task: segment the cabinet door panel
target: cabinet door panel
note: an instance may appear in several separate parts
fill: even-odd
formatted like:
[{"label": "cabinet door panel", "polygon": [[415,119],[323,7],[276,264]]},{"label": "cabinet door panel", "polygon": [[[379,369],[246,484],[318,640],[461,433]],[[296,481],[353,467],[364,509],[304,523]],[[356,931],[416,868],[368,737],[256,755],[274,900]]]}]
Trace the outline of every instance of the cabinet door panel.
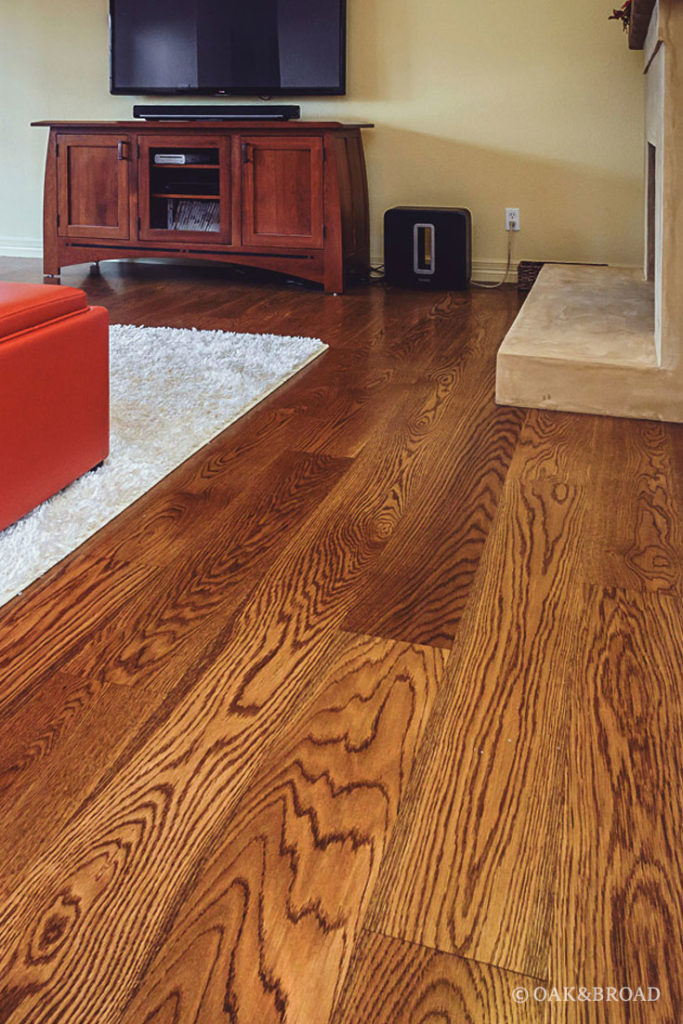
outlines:
[{"label": "cabinet door panel", "polygon": [[323,248],[323,148],[321,138],[272,138],[244,135],[241,139],[242,153],[242,240],[243,244],[292,248]]},{"label": "cabinet door panel", "polygon": [[59,235],[69,237],[83,237],[128,239],[130,235],[129,196],[130,143],[127,136],[85,134],[79,135],[61,135],[57,136],[58,156],[57,162]]}]

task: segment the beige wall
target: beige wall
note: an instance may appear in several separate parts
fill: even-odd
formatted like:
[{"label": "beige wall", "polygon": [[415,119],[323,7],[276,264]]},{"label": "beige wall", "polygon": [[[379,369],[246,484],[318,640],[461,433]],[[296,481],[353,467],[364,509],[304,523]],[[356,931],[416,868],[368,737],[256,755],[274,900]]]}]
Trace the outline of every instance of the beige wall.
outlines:
[{"label": "beige wall", "polygon": [[[504,207],[520,206],[522,230],[515,240],[517,258],[578,260],[639,266],[642,254],[642,203],[643,100],[641,55],[630,53],[621,30],[607,19],[613,0],[393,0],[349,0],[349,94],[343,99],[302,100],[305,117],[374,121],[378,127],[367,136],[374,257],[380,256],[382,212],[394,204],[468,205],[474,217],[474,254],[480,275],[486,265],[498,266],[505,256]],[[46,131],[27,127],[31,119],[118,119],[130,116],[133,99],[108,95],[107,0],[1,0],[0,89],[2,96],[0,168],[0,251],[28,252],[40,243],[42,175]]]}]

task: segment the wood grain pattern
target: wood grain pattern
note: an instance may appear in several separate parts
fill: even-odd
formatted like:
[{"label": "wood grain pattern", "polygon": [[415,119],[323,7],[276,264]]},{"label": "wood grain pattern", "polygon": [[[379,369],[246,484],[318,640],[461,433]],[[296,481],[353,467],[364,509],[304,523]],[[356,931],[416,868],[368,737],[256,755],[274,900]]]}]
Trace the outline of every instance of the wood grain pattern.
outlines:
[{"label": "wood grain pattern", "polygon": [[[56,174],[56,194],[59,218],[58,235],[79,238],[96,235],[105,240],[125,240],[130,237],[129,188],[131,181],[129,160],[118,158],[118,149],[131,145],[128,136],[117,134],[93,134],[86,136],[58,132],[56,141],[59,153]],[[54,196],[50,196],[50,207],[54,202]],[[46,187],[51,183],[46,175]]]},{"label": "wood grain pattern", "polygon": [[[437,382],[444,396],[451,395],[459,415],[443,419],[434,442],[434,455],[420,481],[420,500],[414,503],[367,578],[365,597],[352,609],[344,624],[344,628],[450,648],[465,606],[524,416],[518,410],[498,408],[493,402],[493,362],[484,355],[498,342],[506,316],[501,310],[493,310],[479,320],[479,329],[463,338],[457,328],[465,310],[455,299],[437,302],[427,319],[406,332],[402,342],[412,346],[412,336],[438,341],[438,358],[426,373],[427,379]],[[445,364],[441,363],[453,336],[460,342]]]},{"label": "wood grain pattern", "polygon": [[546,1019],[546,1008],[537,1002],[517,1003],[512,996],[516,988],[523,987],[530,992],[538,985],[538,980],[509,973],[494,967],[365,931],[360,938],[341,1000],[332,1018],[332,1024],[358,1024],[364,1022],[375,1024],[460,1024],[474,1022],[491,1024],[539,1024]]},{"label": "wood grain pattern", "polygon": [[[198,311],[196,286],[181,275],[188,269],[137,264],[95,277],[76,278],[71,282],[85,288],[93,302],[106,304],[113,320],[212,328],[219,327],[297,334],[310,332],[310,317],[318,317],[321,334],[337,347],[241,420],[175,473],[173,485],[164,480],[150,496],[144,496],[78,551],[48,573],[33,590],[29,607],[21,599],[1,611],[7,628],[0,631],[0,670],[11,683],[4,688],[0,703],[47,670],[63,664],[62,657],[81,648],[89,636],[151,578],[148,568],[164,565],[177,547],[191,538],[200,505],[216,491],[219,502],[248,473],[272,460],[274,444],[279,451],[296,445],[296,438],[317,438],[314,449],[327,451],[345,422],[344,407],[351,403],[352,451],[359,451],[371,437],[380,442],[397,408],[410,400],[405,387],[429,364],[428,354],[438,353],[438,366],[456,363],[460,380],[466,354],[489,359],[495,349],[495,337],[482,347],[483,332],[476,330],[473,341],[463,329],[468,317],[485,315],[480,308],[473,313],[467,298],[437,296],[418,306],[404,292],[388,303],[385,294],[371,289],[364,301],[352,296],[342,304],[325,300],[316,293],[297,292],[294,305],[289,295],[264,286],[256,300],[248,285],[237,284],[235,298],[228,298],[223,277],[213,269],[204,270],[204,301]],[[377,408],[375,380],[385,380],[388,366],[405,380],[400,389],[387,394],[382,409]],[[2,261],[5,278],[26,279],[29,261],[21,260],[18,273],[10,260]],[[358,435],[352,412],[370,401],[375,408]],[[508,318],[512,315],[510,295],[498,299]],[[437,344],[442,334],[452,350],[448,360]],[[223,317],[240,309],[242,324]],[[366,353],[347,347],[365,339]],[[420,347],[420,331],[430,338],[430,346]],[[34,279],[40,282],[40,273],[34,264]],[[200,503],[186,496],[201,494]],[[444,391],[436,381],[437,396]]]},{"label": "wood grain pattern", "polygon": [[[676,1024],[681,1014],[681,822],[683,701],[680,692],[683,427],[493,407],[492,384],[496,348],[520,302],[514,291],[427,294],[368,286],[339,298],[208,268],[119,264],[92,278],[75,268],[64,276],[119,321],[320,336],[331,346],[325,356],[235,424],[0,613],[0,1017],[3,1024],[328,1023],[336,999],[336,1024],[517,1024],[522,1021]],[[513,1005],[512,987],[531,981],[547,985],[662,984],[660,1005]],[[39,262],[0,258],[0,278],[41,281]]]},{"label": "wood grain pattern", "polygon": [[[298,376],[295,388],[284,386],[264,406],[253,410],[176,471],[122,513],[83,546],[51,570],[33,586],[30,608],[19,598],[2,609],[6,629],[0,631],[0,671],[9,683],[0,694],[0,705],[42,673],[63,664],[65,655],[79,650],[98,628],[155,578],[155,573],[196,543],[197,525],[225,513],[229,502],[253,486],[254,478],[274,461],[274,453],[296,444],[304,433],[316,437],[312,450],[326,449],[345,420],[343,409],[351,401],[354,409],[371,400],[377,388],[374,370],[366,389],[357,359],[336,353]],[[327,402],[335,417],[324,421],[319,417]]]},{"label": "wood grain pattern", "polygon": [[100,777],[119,759],[137,732],[142,729],[161,700],[154,694],[134,694],[127,688],[95,684],[58,673],[41,678],[38,685],[14,707],[11,714],[3,715],[3,727],[0,739],[3,749],[0,803],[3,824],[0,830],[0,895],[3,899],[13,890],[35,860],[49,852],[59,838],[69,819],[96,786]]},{"label": "wood grain pattern", "polygon": [[526,414],[509,468],[510,476],[523,481],[547,480],[576,485],[596,482],[594,473],[592,469],[600,443],[597,437],[602,418],[588,415],[579,415],[555,411],[529,409]]},{"label": "wood grain pattern", "polygon": [[[260,749],[274,741],[311,692],[310,682],[326,659],[365,568],[394,532],[419,477],[420,462],[429,457],[432,429],[447,412],[448,402],[434,383],[418,390],[397,410],[386,448],[361,455],[335,492],[318,507],[305,528],[259,580],[226,639],[220,637],[198,665],[189,667],[180,699],[167,701],[153,730],[125,753],[60,839],[49,860],[27,873],[22,887],[0,914],[0,982],[15,1019],[48,1020],[53,1005],[68,1006],[73,1022],[87,1018],[82,971],[86,971],[102,1007],[112,1004],[143,968],[166,909],[159,893],[158,864],[174,864],[171,892],[182,892],[217,828],[223,827],[249,781]],[[137,916],[146,918],[146,938],[138,934]],[[107,929],[97,907],[107,905]],[[130,951],[124,963],[119,959],[122,943]],[[35,943],[43,950],[36,960]]]},{"label": "wood grain pattern", "polygon": [[676,494],[671,485],[674,475],[674,452],[671,438],[672,428],[664,424],[645,422],[634,423],[626,435],[618,420],[601,418],[597,425],[597,453],[592,466],[592,482],[596,500],[592,503],[587,527],[589,538],[586,554],[585,578],[599,586],[641,590],[645,592],[677,592],[680,597],[683,577],[683,526]]},{"label": "wood grain pattern", "polygon": [[394,370],[389,367],[365,368],[361,360],[356,360],[357,366],[351,381],[347,370],[345,374],[345,387],[337,389],[328,394],[329,388],[321,389],[319,408],[312,407],[297,420],[296,429],[292,431],[292,447],[301,450],[324,453],[338,457],[355,457],[360,453],[370,437],[389,419],[396,403],[406,391],[406,385],[396,380]]},{"label": "wood grain pattern", "polygon": [[244,154],[242,170],[242,240],[247,246],[282,245],[289,247],[318,248],[323,247],[323,139],[301,137],[287,139],[245,135],[240,138]]},{"label": "wood grain pattern", "polygon": [[189,535],[191,543],[181,544],[179,552],[167,568],[149,580],[143,593],[137,594],[91,636],[87,645],[67,663],[70,673],[98,681],[168,690],[180,681],[188,665],[196,661],[219,633],[224,633],[268,562],[291,540],[310,513],[342,478],[350,462],[319,455],[286,452],[272,463],[221,516],[204,513],[201,526]]},{"label": "wood grain pattern", "polygon": [[53,568],[31,588],[29,603],[21,594],[0,611],[0,673],[3,683],[0,693],[0,712],[36,683],[37,679],[52,667],[57,655],[87,641],[91,631],[105,618],[114,613],[121,603],[142,587],[151,574],[146,565],[133,562],[122,565],[116,561],[113,566],[110,551],[96,556],[89,550],[80,549],[66,560]]},{"label": "wood grain pattern", "polygon": [[0,803],[36,761],[50,754],[60,739],[73,728],[74,724],[100,696],[102,686],[88,681],[82,683],[78,677],[70,677],[62,673],[56,673],[49,678],[41,680],[41,686],[29,693],[25,691],[9,706],[5,708],[0,725]]},{"label": "wood grain pattern", "polygon": [[574,984],[658,987],[663,995],[656,1005],[635,1004],[631,1007],[597,1006],[589,1017],[590,1021],[677,1021],[683,1007],[683,852],[683,800],[680,783],[683,776],[683,714],[680,691],[683,620],[679,603],[666,595],[586,588],[578,647],[579,670],[570,694],[568,755],[563,786],[562,855],[556,887],[556,915],[550,943],[555,984]]},{"label": "wood grain pattern", "polygon": [[444,653],[369,638],[349,637],[323,675],[319,696],[306,714],[259,765],[253,781],[224,834],[198,873],[139,988],[123,1016],[123,1022],[239,1022],[326,1021],[346,973],[359,922],[365,909],[445,664]]},{"label": "wood grain pattern", "polygon": [[[500,496],[522,417],[518,410],[501,410],[485,397],[490,391],[490,381],[480,389],[473,388],[463,403],[463,415],[456,428],[441,436],[441,455],[434,459],[421,484],[421,502],[414,504],[374,568],[363,599],[352,610],[343,625],[350,630],[366,629],[376,634],[450,649],[471,592],[472,584]],[[416,533],[420,535],[420,545],[415,544]]]},{"label": "wood grain pattern", "polygon": [[526,486],[513,479],[507,486],[482,561],[473,601],[459,633],[442,698],[435,708],[414,782],[385,861],[367,924],[373,930],[538,977],[547,969],[546,936],[552,910],[551,887],[558,865],[559,785],[565,754],[567,688],[571,684],[576,627],[571,591],[582,518],[583,493],[579,488],[541,481]]}]

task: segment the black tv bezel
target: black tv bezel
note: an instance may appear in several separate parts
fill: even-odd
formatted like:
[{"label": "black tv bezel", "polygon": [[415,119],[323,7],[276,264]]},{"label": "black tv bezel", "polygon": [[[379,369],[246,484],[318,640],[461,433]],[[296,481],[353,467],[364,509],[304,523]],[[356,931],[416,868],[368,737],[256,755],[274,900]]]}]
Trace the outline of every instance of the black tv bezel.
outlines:
[{"label": "black tv bezel", "polygon": [[211,87],[159,88],[141,86],[137,87],[118,87],[114,85],[114,19],[113,14],[117,0],[109,0],[109,90],[111,95],[142,96],[146,95],[173,96],[214,96],[218,97],[243,96],[252,96],[264,98],[279,96],[339,96],[346,95],[347,65],[347,0],[339,0],[341,12],[339,50],[341,81],[339,87],[299,87],[295,88],[279,87],[275,89],[271,86],[239,88],[220,86]]}]

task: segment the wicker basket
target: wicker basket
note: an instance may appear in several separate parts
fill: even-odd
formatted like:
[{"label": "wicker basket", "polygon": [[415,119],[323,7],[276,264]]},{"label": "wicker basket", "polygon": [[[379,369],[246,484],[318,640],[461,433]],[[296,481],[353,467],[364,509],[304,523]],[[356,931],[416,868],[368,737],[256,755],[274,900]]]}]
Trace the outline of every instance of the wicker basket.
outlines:
[{"label": "wicker basket", "polygon": [[545,262],[524,260],[519,262],[518,269],[518,291],[523,292],[529,292],[533,286]]}]

